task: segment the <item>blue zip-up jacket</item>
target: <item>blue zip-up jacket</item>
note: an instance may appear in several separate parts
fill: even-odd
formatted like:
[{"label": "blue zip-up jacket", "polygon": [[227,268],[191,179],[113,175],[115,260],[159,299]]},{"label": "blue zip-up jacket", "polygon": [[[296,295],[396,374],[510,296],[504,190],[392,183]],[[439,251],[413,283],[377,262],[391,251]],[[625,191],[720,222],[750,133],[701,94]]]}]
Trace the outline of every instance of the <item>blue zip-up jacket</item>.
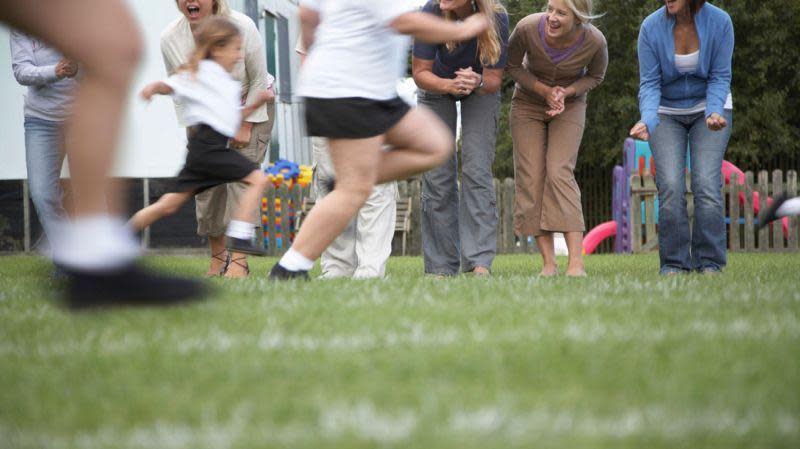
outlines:
[{"label": "blue zip-up jacket", "polygon": [[729,15],[723,10],[706,2],[694,17],[695,24],[700,43],[699,65],[695,73],[680,74],[675,65],[674,27],[676,22],[675,18],[666,14],[664,5],[644,20],[641,27],[638,40],[638,54],[640,70],[639,102],[641,117],[640,121],[647,125],[648,132],[652,134],[659,123],[658,110],[660,105],[675,108],[691,108],[706,99],[706,118],[714,113],[723,114],[723,108],[730,90],[732,74],[732,58],[734,46],[734,34],[732,22]]}]

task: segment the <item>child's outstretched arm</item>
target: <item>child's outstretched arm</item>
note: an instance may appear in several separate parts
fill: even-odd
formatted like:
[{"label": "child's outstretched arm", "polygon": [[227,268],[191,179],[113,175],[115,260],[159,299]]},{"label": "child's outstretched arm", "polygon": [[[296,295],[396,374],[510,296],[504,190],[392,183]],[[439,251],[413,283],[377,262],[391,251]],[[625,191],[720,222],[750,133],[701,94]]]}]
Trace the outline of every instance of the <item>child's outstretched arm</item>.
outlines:
[{"label": "child's outstretched arm", "polygon": [[140,93],[140,95],[145,101],[150,101],[153,96],[157,94],[160,95],[170,95],[174,92],[173,88],[168,85],[162,81],[157,81],[146,85]]},{"label": "child's outstretched arm", "polygon": [[409,35],[421,41],[432,43],[442,43],[452,41],[458,42],[468,40],[483,32],[493,25],[490,18],[486,14],[480,13],[472,15],[462,22],[448,21],[425,12],[411,12],[400,15],[389,24],[398,33]]}]

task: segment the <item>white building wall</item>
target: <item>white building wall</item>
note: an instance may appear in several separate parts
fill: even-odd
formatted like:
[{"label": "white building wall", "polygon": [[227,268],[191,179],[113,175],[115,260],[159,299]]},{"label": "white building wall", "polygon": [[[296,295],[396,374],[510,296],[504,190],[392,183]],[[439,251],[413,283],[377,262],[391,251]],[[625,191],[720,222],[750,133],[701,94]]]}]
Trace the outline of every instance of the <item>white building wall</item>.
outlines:
[{"label": "white building wall", "polygon": [[[184,162],[185,154],[185,133],[177,124],[172,101],[166,97],[157,98],[148,105],[134,96],[147,82],[166,77],[159,42],[161,31],[180,14],[172,1],[156,0],[127,0],[140,25],[146,49],[145,57],[131,89],[131,100],[128,104],[119,155],[114,171],[115,176],[138,178],[174,177]],[[9,44],[9,30],[0,26],[0,179],[26,179],[23,121],[23,96],[26,89],[17,84],[13,77]],[[278,100],[275,136],[280,149],[280,156],[304,164],[311,162],[308,140],[303,135],[301,107],[294,97]],[[288,42],[277,42],[288,49],[292,86],[295,85],[299,60],[293,50],[299,30],[296,0],[259,0],[259,10],[286,18],[288,23]],[[228,0],[234,9],[244,11],[246,0]],[[263,34],[264,24],[262,19],[259,24]]]}]

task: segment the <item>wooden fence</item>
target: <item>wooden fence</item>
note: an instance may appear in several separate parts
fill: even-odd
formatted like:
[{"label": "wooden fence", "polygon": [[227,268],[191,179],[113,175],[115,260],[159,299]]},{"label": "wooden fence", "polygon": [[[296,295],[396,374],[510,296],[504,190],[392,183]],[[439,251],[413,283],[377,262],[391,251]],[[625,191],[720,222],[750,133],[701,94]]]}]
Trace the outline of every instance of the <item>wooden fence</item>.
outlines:
[{"label": "wooden fence", "polygon": [[[756,182],[753,172],[746,172],[744,181],[736,174],[732,175],[730,184],[724,186],[723,193],[725,204],[728,247],[730,251],[769,252],[800,252],[800,221],[795,217],[774,223],[770,226],[757,229],[757,217],[754,201],[758,201],[758,210],[767,208],[768,198],[786,192],[792,197],[798,194],[797,172],[793,171],[783,172],[775,169],[771,177],[767,171],[760,171]],[[656,199],[657,195],[655,181],[652,175],[647,174],[643,176],[633,175],[631,179],[631,220],[639,225],[632,225],[632,246],[634,252],[644,252],[657,249]],[[687,181],[687,202],[690,219],[694,214],[693,196]]]},{"label": "wooden fence", "polygon": [[[743,183],[734,175],[731,184],[724,187],[724,194],[729,247],[730,251],[793,252],[800,251],[800,220],[793,218],[787,220],[785,233],[782,224],[756,229],[757,219],[753,205],[753,197],[758,199],[760,208],[767,208],[767,197],[786,192],[791,195],[798,194],[797,175],[796,171],[788,171],[784,177],[783,171],[777,170],[772,173],[771,182],[768,171],[760,171],[756,182],[752,172],[748,172]],[[631,182],[631,217],[644,217],[639,226],[632,226],[632,239],[634,252],[643,252],[657,250],[656,200],[657,192],[654,178],[648,174],[643,176],[633,175]],[[508,178],[502,181],[494,179],[498,217],[497,247],[498,253],[528,253],[536,251],[534,240],[531,236],[516,236],[514,232],[513,215],[515,188],[513,179]],[[277,222],[275,200],[280,198],[280,205],[292,205],[299,212],[308,193],[308,188],[290,190],[283,186],[277,189],[271,187],[266,191],[267,204],[264,223],[265,245],[271,255],[278,255],[285,251],[285,245],[278,245],[278,239],[285,238],[284,232],[275,232]],[[421,254],[421,182],[417,179],[398,183],[399,197],[408,199],[411,210],[411,230],[407,238],[407,254],[416,255]],[[687,181],[687,201],[690,218],[693,214],[693,197]],[[281,211],[280,221],[291,219],[288,209],[284,206]],[[399,256],[402,236],[397,235],[394,254]]]}]

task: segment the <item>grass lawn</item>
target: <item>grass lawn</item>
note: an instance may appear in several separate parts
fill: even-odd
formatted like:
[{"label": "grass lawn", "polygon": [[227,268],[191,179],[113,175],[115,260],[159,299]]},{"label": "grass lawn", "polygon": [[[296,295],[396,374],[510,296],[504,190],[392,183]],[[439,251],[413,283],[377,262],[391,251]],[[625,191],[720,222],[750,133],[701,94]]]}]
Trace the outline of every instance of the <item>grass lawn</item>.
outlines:
[{"label": "grass lawn", "polygon": [[[38,257],[0,257],[0,448],[400,448],[796,448],[800,447],[800,255],[732,255],[725,275],[664,278],[657,276],[657,255],[588,257],[589,279],[539,279],[531,275],[540,268],[529,256],[504,256],[497,259],[493,279],[460,278],[441,280],[423,277],[421,258],[392,258],[388,279],[380,281],[323,281],[271,284],[263,276],[273,260],[255,260],[253,277],[245,281],[213,281],[218,293],[208,301],[187,307],[70,314],[57,306],[47,263]],[[205,272],[206,259],[194,257],[149,257],[148,264],[192,276]]]}]

